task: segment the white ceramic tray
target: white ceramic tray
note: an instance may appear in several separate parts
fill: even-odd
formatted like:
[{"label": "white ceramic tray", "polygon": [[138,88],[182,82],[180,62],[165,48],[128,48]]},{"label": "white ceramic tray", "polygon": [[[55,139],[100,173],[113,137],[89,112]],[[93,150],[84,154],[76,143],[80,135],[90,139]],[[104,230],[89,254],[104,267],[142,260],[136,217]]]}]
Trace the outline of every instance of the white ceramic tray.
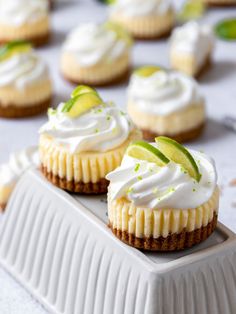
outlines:
[{"label": "white ceramic tray", "polygon": [[72,196],[56,188],[46,181],[38,171],[29,171],[23,177],[18,184],[9,202],[3,222],[0,238],[0,264],[22,284],[51,313],[80,314],[236,314],[236,235],[219,223],[216,232],[205,242],[191,249],[177,253],[150,253],[139,251],[124,244],[115,238],[107,226],[106,202],[105,197],[84,197]]}]

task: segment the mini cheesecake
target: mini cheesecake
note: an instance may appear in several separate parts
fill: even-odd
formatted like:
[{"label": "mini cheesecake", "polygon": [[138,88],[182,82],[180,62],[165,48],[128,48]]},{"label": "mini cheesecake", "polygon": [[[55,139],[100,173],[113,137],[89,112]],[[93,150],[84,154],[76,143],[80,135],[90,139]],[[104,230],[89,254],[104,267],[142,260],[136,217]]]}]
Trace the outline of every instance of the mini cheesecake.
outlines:
[{"label": "mini cheesecake", "polygon": [[132,40],[129,34],[120,26],[109,22],[101,24],[93,24],[93,23],[81,25],[69,34],[62,48],[61,65],[60,65],[62,74],[65,79],[76,84],[86,84],[98,86],[105,85],[115,84],[127,79],[130,68],[130,53],[132,45]]},{"label": "mini cheesecake", "polygon": [[19,41],[14,41],[0,47],[0,117],[7,118],[21,118],[40,114],[44,111],[51,105],[52,97],[52,85],[47,65],[37,54],[28,43]]},{"label": "mini cheesecake", "polygon": [[0,165],[0,211],[4,210],[6,206],[14,188],[19,179],[23,174],[27,170],[32,167],[37,168],[39,165],[38,147],[29,147],[15,153],[11,154],[8,162]]},{"label": "mini cheesecake", "polygon": [[125,151],[130,142],[141,137],[140,132],[135,129],[128,116],[118,108],[109,103],[105,103],[96,91],[88,86],[79,86],[72,92],[71,99],[64,103],[60,104],[56,110],[50,109],[48,115],[49,120],[40,130],[40,140],[39,144],[41,167],[43,173],[47,179],[57,186],[68,191],[84,194],[99,194],[106,193],[108,182],[105,177],[107,173],[119,166]]},{"label": "mini cheesecake", "polygon": [[189,248],[207,239],[216,228],[219,204],[219,190],[217,186],[217,176],[213,160],[202,153],[195,151],[190,151],[178,143],[166,137],[158,137],[155,144],[141,141],[135,142],[129,146],[119,167],[106,176],[110,183],[108,190],[108,210],[109,226],[114,234],[122,241],[129,245],[140,249],[156,251],[175,251]]},{"label": "mini cheesecake", "polygon": [[182,73],[173,71],[168,71],[157,66],[145,66],[135,70],[131,77],[128,89],[128,97],[127,110],[133,122],[142,131],[143,135],[146,140],[153,141],[156,136],[163,135],[170,137],[181,142],[192,140],[200,136],[203,130],[205,122],[205,103],[204,99],[200,93],[198,85],[195,80]]},{"label": "mini cheesecake", "polygon": [[117,0],[111,2],[109,9],[109,16],[110,20],[120,24],[124,26],[136,39],[153,39],[158,38],[169,35],[170,32],[173,27],[175,20],[174,14],[175,15],[171,0],[151,0],[147,1],[137,0]]},{"label": "mini cheesecake", "polygon": [[171,68],[177,70],[181,71],[191,76],[199,76],[202,72],[206,70],[210,63],[214,46],[214,36],[212,31],[210,27],[206,25],[201,25],[196,22],[191,21],[175,29],[174,30],[171,36],[170,53],[170,60]]},{"label": "mini cheesecake", "polygon": [[0,1],[0,43],[4,43],[17,40],[26,40],[30,42],[36,46],[42,45],[48,42],[50,33],[49,10],[49,4],[48,0],[24,0],[18,1],[11,0],[7,1]]}]

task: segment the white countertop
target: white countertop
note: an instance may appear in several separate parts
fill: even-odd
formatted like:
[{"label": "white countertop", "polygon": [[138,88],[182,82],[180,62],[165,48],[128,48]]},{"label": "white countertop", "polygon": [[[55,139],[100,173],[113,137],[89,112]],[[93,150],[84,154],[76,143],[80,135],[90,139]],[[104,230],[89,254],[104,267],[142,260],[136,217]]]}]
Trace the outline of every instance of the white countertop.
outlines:
[{"label": "white countertop", "polygon": [[[194,148],[202,150],[215,158],[219,175],[219,183],[222,191],[219,220],[236,232],[236,187],[230,186],[230,182],[236,178],[236,133],[229,131],[222,125],[221,120],[225,115],[236,116],[236,42],[232,43],[217,41],[215,51],[213,65],[200,79],[201,89],[206,98],[208,111],[208,121],[205,133],[201,139],[188,145]],[[59,65],[60,47],[68,31],[79,23],[86,21],[103,21],[106,15],[106,7],[91,0],[62,3],[52,14],[52,24],[53,32],[52,43],[47,47],[39,49],[39,53],[44,57],[50,67],[55,87],[55,93],[54,106],[61,101],[67,99],[73,87],[61,78],[59,71]],[[29,145],[37,143],[38,137],[37,131],[46,119],[46,114],[35,118],[17,120],[6,120],[0,119],[0,162],[6,161],[10,153]],[[29,314],[46,312],[11,278],[0,268],[0,314]],[[133,54],[134,66],[151,63],[168,66],[168,44],[166,40],[152,42],[136,42]],[[113,100],[119,105],[125,108],[125,84],[119,86],[99,89],[104,99]],[[225,17],[236,16],[236,8],[221,9],[210,9],[204,18],[210,25]]]}]

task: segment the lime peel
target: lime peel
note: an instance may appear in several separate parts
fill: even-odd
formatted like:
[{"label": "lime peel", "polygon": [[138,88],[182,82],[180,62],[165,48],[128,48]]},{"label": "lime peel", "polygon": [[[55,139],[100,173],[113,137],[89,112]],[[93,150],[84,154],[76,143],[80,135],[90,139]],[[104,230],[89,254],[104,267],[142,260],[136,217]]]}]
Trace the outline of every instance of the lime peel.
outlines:
[{"label": "lime peel", "polygon": [[188,173],[188,174],[198,182],[200,181],[201,177],[197,164],[193,157],[187,149],[182,145],[172,139],[168,138],[169,137],[160,136],[155,139],[155,140],[158,145],[159,150],[164,154],[171,160],[176,163],[180,164]]},{"label": "lime peel", "polygon": [[229,19],[225,19],[217,23],[217,24],[215,27],[215,32],[218,37],[225,40],[236,40],[236,18],[233,18]]},{"label": "lime peel", "polygon": [[148,143],[143,141],[138,141],[129,145],[129,146],[126,151],[126,154],[131,157],[142,160],[145,160],[149,162],[155,163],[159,166],[164,166],[169,163],[169,159],[164,155],[155,147]]},{"label": "lime peel", "polygon": [[178,20],[183,21],[187,21],[191,20],[198,19],[203,16],[203,15],[205,12],[206,6],[203,1],[204,0],[187,0],[183,5],[181,10],[178,15]]}]

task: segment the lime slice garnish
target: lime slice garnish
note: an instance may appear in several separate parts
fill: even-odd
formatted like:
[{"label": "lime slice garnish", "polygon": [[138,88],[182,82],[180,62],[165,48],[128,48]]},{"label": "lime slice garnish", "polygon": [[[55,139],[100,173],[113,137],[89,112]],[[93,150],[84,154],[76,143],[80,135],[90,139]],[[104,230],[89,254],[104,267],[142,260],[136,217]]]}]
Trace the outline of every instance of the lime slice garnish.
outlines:
[{"label": "lime slice garnish", "polygon": [[197,19],[203,16],[206,7],[203,1],[204,0],[187,0],[183,5],[178,15],[178,19],[185,22],[185,21]]},{"label": "lime slice garnish", "polygon": [[139,68],[134,71],[135,74],[143,77],[148,77],[161,70],[163,70],[163,68],[159,66],[151,65],[146,65],[148,66],[144,66]]},{"label": "lime slice garnish", "polygon": [[87,93],[93,93],[97,94],[97,91],[93,88],[86,85],[80,85],[76,87],[73,91],[71,95],[71,98],[73,98],[80,95]]},{"label": "lime slice garnish", "polygon": [[0,47],[0,61],[3,61],[10,58],[12,56],[16,54],[27,52],[31,50],[32,48],[31,44],[23,41],[12,41]]},{"label": "lime slice garnish", "polygon": [[236,18],[234,18],[230,19],[224,20],[218,23],[215,28],[215,32],[217,36],[225,40],[236,40]]},{"label": "lime slice garnish", "polygon": [[129,146],[126,151],[126,154],[134,158],[147,161],[150,162],[155,163],[159,166],[164,166],[169,163],[169,159],[165,157],[162,152],[150,144],[146,142],[142,141],[138,141],[129,145]]},{"label": "lime slice garnish", "polygon": [[94,93],[85,93],[83,94],[75,97],[66,102],[62,110],[62,112],[67,113],[67,115],[71,118],[76,118],[78,117],[87,111],[93,108],[102,104],[103,102],[99,95]]},{"label": "lime slice garnish", "polygon": [[117,39],[119,39],[124,40],[127,44],[127,45],[131,46],[133,43],[132,37],[131,36],[126,29],[122,26],[116,23],[109,21],[107,21],[104,25],[104,27],[108,30],[115,32]]},{"label": "lime slice garnish", "polygon": [[160,151],[171,160],[179,164],[188,172],[190,176],[196,180],[198,182],[200,181],[201,177],[198,167],[194,159],[188,150],[183,146],[177,142],[167,137],[160,136],[155,139],[156,142]]}]

